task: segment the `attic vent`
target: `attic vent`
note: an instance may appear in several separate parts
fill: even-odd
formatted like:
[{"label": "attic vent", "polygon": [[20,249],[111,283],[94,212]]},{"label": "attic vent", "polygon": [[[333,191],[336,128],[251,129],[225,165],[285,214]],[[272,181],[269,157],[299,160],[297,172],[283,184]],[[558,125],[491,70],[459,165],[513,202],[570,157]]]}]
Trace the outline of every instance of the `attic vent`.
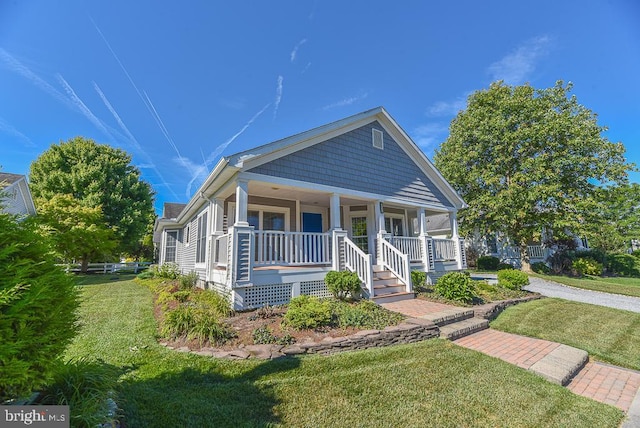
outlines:
[{"label": "attic vent", "polygon": [[379,130],[375,129],[372,129],[372,133],[373,147],[380,149],[384,149],[383,132]]}]

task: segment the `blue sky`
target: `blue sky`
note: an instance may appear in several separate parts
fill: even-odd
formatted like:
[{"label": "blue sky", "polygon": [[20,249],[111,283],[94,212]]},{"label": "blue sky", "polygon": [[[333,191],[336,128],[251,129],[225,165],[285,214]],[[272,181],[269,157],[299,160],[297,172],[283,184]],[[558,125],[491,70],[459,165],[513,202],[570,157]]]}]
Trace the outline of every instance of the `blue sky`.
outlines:
[{"label": "blue sky", "polygon": [[[450,121],[465,104],[467,95],[501,78],[511,84],[531,83],[535,87],[550,87],[558,80],[572,81],[578,101],[598,114],[600,124],[608,127],[607,138],[625,143],[628,160],[640,164],[640,3],[634,0],[517,2],[499,1],[316,1],[162,1],[0,0],[0,164],[4,172],[28,173],[30,163],[51,145],[79,135],[126,150],[156,191],[158,210],[164,201],[187,202],[220,157],[279,139],[380,105],[384,106],[429,157],[447,135]],[[632,181],[640,182],[640,173],[631,174]]]}]

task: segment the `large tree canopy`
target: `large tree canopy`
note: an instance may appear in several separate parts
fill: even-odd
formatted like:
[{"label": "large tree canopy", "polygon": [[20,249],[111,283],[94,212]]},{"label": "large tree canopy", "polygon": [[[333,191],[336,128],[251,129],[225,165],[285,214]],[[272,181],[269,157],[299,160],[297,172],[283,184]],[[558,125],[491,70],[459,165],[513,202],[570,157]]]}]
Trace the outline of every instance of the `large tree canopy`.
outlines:
[{"label": "large tree canopy", "polygon": [[597,124],[596,115],[590,110],[579,104],[575,96],[568,96],[573,86],[560,81],[552,88],[536,89],[527,84],[520,86],[510,86],[500,82],[492,83],[489,89],[477,91],[469,97],[466,110],[460,112],[450,125],[450,135],[435,154],[436,166],[470,206],[460,213],[461,229],[468,233],[474,230],[487,233],[503,232],[521,248],[523,267],[528,268],[527,244],[539,237],[543,228],[561,231],[569,230],[575,233],[584,233],[591,217],[598,190],[602,186],[625,184],[630,165],[625,161],[623,144],[609,142],[602,134],[607,129]]},{"label": "large tree canopy", "polygon": [[117,239],[116,252],[129,253],[137,247],[147,228],[149,221],[153,216],[153,192],[149,184],[141,180],[139,169],[131,164],[131,157],[124,151],[107,145],[99,144],[90,139],[77,137],[58,144],[54,144],[32,163],[30,170],[30,188],[35,199],[51,199],[56,195],[70,195],[84,207],[93,208],[101,207],[105,223],[114,233]]}]

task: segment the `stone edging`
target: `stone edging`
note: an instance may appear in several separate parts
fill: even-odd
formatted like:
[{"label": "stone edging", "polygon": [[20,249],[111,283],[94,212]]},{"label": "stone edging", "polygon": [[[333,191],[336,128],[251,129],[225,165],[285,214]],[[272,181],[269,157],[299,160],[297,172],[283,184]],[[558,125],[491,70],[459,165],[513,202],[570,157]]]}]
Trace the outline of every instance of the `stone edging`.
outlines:
[{"label": "stone edging", "polygon": [[199,355],[218,358],[235,359],[246,359],[250,358],[263,359],[271,359],[300,354],[331,354],[340,352],[416,342],[439,337],[439,329],[433,322],[423,319],[409,318],[395,326],[389,326],[382,330],[363,330],[348,336],[340,337],[327,337],[319,342],[311,342],[284,346],[272,344],[262,345],[248,345],[236,350],[223,350],[212,348],[204,348],[198,351],[193,351],[186,347],[174,348],[165,343],[160,343],[170,349],[174,349],[180,352],[189,352]]},{"label": "stone edging", "polygon": [[545,296],[539,295],[535,295],[519,298],[509,299],[478,306],[473,308],[474,316],[483,318],[488,320],[492,320],[496,318],[502,311],[508,307],[521,303],[540,299]]}]

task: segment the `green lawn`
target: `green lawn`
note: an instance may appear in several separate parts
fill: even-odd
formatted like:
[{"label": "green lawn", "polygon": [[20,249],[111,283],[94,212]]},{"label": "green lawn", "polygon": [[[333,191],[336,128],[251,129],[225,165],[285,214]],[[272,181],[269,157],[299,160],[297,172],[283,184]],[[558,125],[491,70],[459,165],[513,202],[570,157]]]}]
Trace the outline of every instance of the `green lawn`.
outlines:
[{"label": "green lawn", "polygon": [[510,307],[491,323],[492,328],[514,333],[562,343],[582,349],[598,360],[640,371],[640,313],[637,313],[559,299],[546,298]]},{"label": "green lawn", "polygon": [[631,296],[640,297],[640,278],[614,277],[596,277],[574,278],[563,276],[558,276],[534,274],[531,276],[536,276],[543,279],[547,279],[553,281],[573,287],[597,291]]},{"label": "green lawn", "polygon": [[82,287],[82,331],[68,351],[67,357],[82,357],[97,360],[116,369],[119,374],[118,403],[124,410],[126,425],[132,427],[165,426],[223,427],[260,426],[354,427],[361,426],[409,427],[507,427],[617,427],[624,415],[618,409],[576,395],[533,374],[488,356],[456,346],[447,341],[435,339],[416,344],[353,352],[330,356],[308,356],[270,361],[234,361],[218,360],[168,350],[156,344],[151,292],[131,281],[111,281],[103,284]]}]

